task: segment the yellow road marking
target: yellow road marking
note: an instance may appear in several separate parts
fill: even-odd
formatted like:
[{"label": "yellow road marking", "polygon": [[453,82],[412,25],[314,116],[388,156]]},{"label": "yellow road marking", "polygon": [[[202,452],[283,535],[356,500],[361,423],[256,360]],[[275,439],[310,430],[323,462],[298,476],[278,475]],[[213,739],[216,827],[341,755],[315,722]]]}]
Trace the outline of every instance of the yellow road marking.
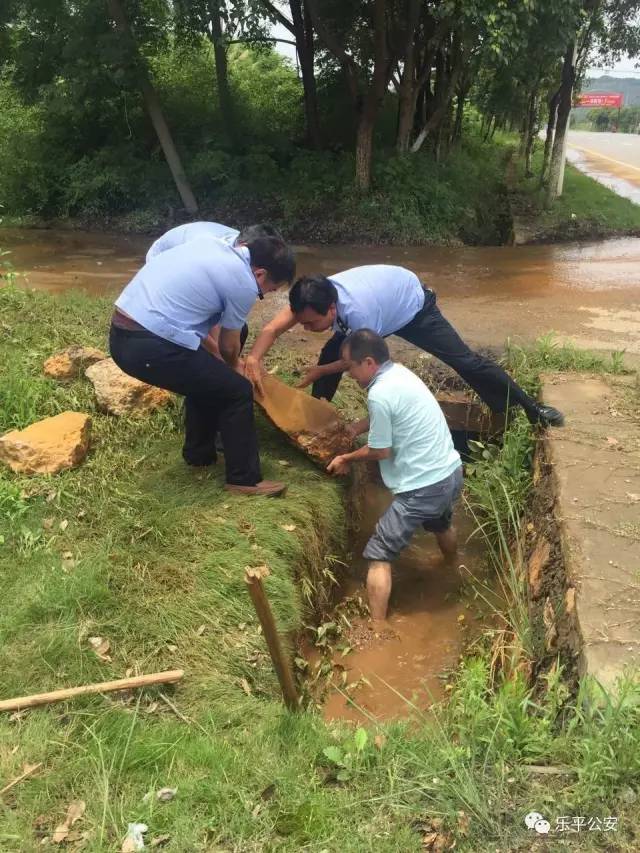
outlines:
[{"label": "yellow road marking", "polygon": [[600,152],[577,145],[569,141],[568,143],[570,147],[580,151],[582,151],[596,157],[616,164],[624,168],[639,172],[640,174],[640,168],[624,162],[615,159],[602,154]]}]

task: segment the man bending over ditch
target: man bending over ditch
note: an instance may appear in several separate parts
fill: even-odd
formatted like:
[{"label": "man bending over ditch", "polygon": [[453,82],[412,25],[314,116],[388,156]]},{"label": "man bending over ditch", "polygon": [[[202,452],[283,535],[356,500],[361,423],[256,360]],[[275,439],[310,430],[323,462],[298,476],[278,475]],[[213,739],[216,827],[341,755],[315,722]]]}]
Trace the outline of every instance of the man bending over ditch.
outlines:
[{"label": "man bending over ditch", "polygon": [[[237,494],[276,496],[286,491],[285,483],[262,480],[253,408],[253,386],[244,376],[244,366],[240,359],[243,331],[248,314],[256,301],[294,278],[295,264],[292,252],[282,240],[274,237],[257,237],[233,246],[220,240],[204,237],[175,246],[150,259],[125,288],[116,301],[110,332],[110,349],[113,360],[126,373],[142,381],[185,397],[185,439],[182,456],[188,464],[196,466],[212,465],[216,460],[215,436],[220,432],[225,453],[226,489]],[[211,328],[220,325],[219,345],[220,359],[203,346]]]},{"label": "man bending over ditch", "polygon": [[264,355],[282,333],[299,323],[308,331],[319,332],[332,329],[334,334],[322,348],[317,366],[310,369],[299,387],[313,383],[312,396],[332,400],[346,366],[340,356],[341,345],[349,333],[368,328],[385,337],[396,335],[438,358],[453,368],[494,412],[505,412],[508,407],[522,406],[530,422],[548,426],[562,426],[564,419],[560,411],[550,406],[541,405],[529,395],[495,362],[471,350],[440,312],[434,291],[424,286],[412,271],[398,266],[381,264],[360,266],[326,277],[321,275],[301,277],[290,290],[288,307],[284,308],[263,328],[246,360],[246,376],[260,389]]},{"label": "man bending over ditch", "polygon": [[391,563],[408,544],[419,526],[434,533],[446,565],[452,567],[458,545],[452,522],[453,507],[460,494],[463,480],[460,456],[454,448],[450,432],[439,404],[423,382],[407,368],[391,361],[387,345],[383,338],[369,329],[361,329],[347,338],[343,344],[341,356],[350,374],[368,393],[369,417],[352,425],[354,436],[369,431],[368,444],[358,450],[335,457],[327,468],[331,474],[347,474],[352,461],[378,460],[382,479],[394,496],[391,505],[380,518],[362,554],[368,560],[367,591],[371,615],[374,620],[386,619],[392,583]]}]

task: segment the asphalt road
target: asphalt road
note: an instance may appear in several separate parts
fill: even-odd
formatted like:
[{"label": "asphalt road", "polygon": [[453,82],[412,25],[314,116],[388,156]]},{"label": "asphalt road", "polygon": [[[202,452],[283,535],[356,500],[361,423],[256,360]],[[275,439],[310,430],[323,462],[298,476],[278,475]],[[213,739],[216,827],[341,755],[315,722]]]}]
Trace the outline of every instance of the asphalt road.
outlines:
[{"label": "asphalt road", "polygon": [[618,194],[640,205],[640,134],[607,133],[578,131],[570,131],[568,141],[567,158],[574,165]]},{"label": "asphalt road", "polygon": [[640,182],[640,134],[632,134],[601,132],[569,131],[569,145],[585,152],[589,152],[600,157],[605,157],[612,161],[617,161],[620,165],[638,168],[638,178]]}]

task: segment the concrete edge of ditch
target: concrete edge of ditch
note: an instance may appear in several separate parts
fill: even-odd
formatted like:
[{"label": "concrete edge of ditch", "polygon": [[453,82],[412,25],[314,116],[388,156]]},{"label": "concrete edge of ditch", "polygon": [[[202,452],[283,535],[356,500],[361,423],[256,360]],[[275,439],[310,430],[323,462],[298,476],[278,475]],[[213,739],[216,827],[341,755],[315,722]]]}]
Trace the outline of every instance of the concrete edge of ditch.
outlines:
[{"label": "concrete edge of ditch", "polygon": [[565,679],[577,687],[578,678],[584,673],[584,660],[582,654],[582,639],[576,607],[576,591],[571,571],[571,546],[558,501],[559,485],[556,475],[553,448],[548,436],[542,435],[536,446],[533,463],[533,486],[529,509],[525,516],[524,527],[524,557],[527,575],[529,608],[536,659],[535,672],[539,675],[546,671],[558,660],[564,669]]}]

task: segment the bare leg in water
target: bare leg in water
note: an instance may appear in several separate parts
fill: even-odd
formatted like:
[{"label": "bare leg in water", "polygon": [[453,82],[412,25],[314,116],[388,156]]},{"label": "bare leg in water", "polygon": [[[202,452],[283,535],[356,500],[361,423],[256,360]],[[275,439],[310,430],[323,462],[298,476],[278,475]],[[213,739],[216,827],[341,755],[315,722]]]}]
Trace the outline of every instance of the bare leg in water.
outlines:
[{"label": "bare leg in water", "polygon": [[450,526],[446,531],[435,533],[436,539],[440,550],[445,560],[446,566],[451,566],[455,562],[457,555],[457,535],[454,527]]},{"label": "bare leg in water", "polygon": [[387,614],[388,604],[392,586],[391,563],[380,561],[370,561],[367,577],[367,592],[371,616],[374,621],[385,621]]},{"label": "bare leg in water", "polygon": [[[370,561],[367,576],[367,591],[370,613],[374,622],[381,622],[386,620],[390,595],[392,587],[392,571],[390,562],[380,561]],[[448,567],[453,565],[457,556],[457,537],[455,528],[451,527],[447,530],[435,534],[438,545]]]}]

